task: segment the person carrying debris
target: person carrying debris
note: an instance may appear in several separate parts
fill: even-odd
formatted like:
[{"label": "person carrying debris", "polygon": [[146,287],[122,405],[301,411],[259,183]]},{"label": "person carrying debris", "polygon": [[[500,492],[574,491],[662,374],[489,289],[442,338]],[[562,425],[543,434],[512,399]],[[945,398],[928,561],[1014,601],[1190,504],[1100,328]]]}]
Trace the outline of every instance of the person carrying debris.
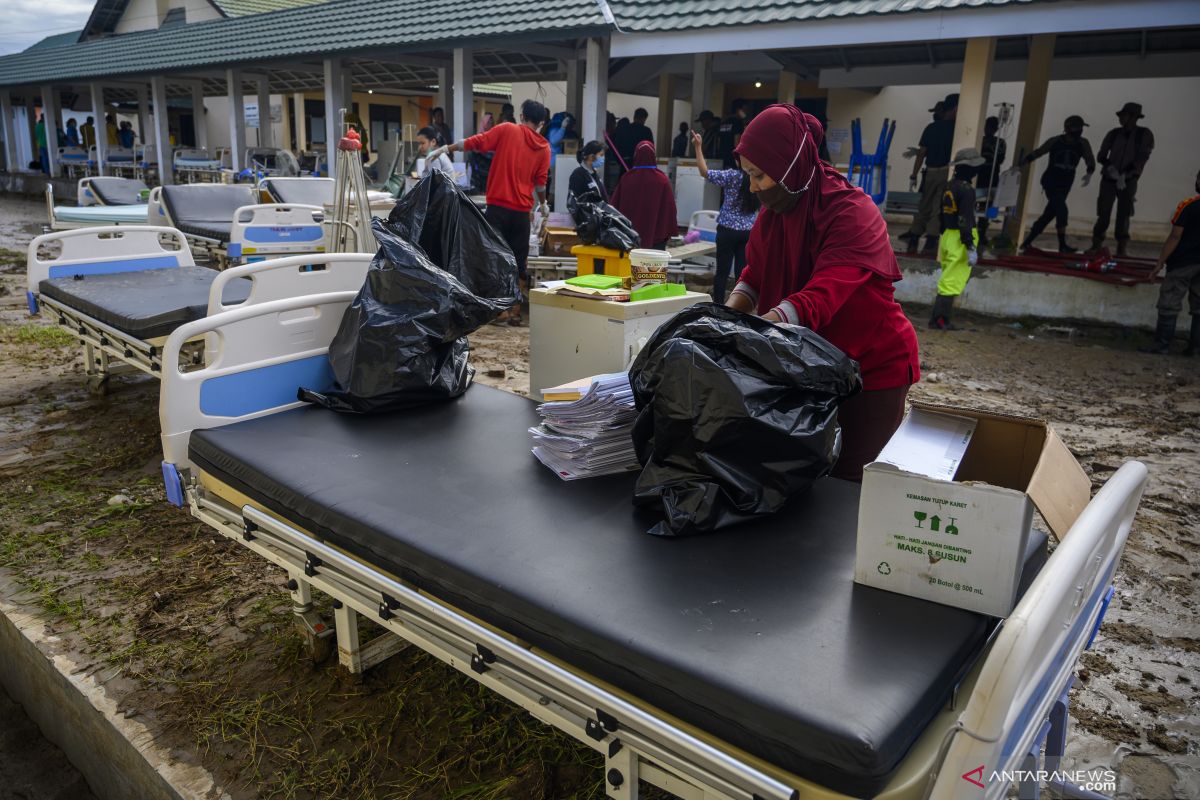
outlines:
[{"label": "person carrying debris", "polygon": [[920,172],[925,167],[924,181],[921,187],[920,204],[909,231],[899,238],[907,241],[907,253],[917,253],[922,235],[926,235],[926,252],[933,252],[937,246],[937,225],[939,205],[949,177],[949,163],[954,134],[959,97],[956,92],[947,96],[942,102],[940,117],[926,126],[921,137],[910,180],[910,191],[916,191]]},{"label": "person carrying debris", "polygon": [[1060,253],[1074,253],[1078,251],[1067,243],[1066,234],[1068,211],[1066,200],[1074,183],[1078,162],[1083,159],[1087,166],[1087,171],[1081,182],[1082,187],[1088,185],[1096,169],[1096,163],[1089,141],[1083,137],[1083,128],[1088,125],[1080,115],[1070,115],[1064,122],[1064,132],[1047,140],[1042,146],[1029,153],[1021,162],[1022,167],[1045,155],[1049,155],[1047,167],[1041,177],[1041,185],[1047,197],[1047,205],[1042,215],[1034,222],[1021,246],[1022,251],[1029,249],[1051,220],[1055,219]]},{"label": "person carrying debris", "polygon": [[[514,254],[524,288],[528,291],[527,262],[535,193],[538,199],[538,208],[544,217],[550,214],[546,199],[550,160],[550,146],[540,132],[547,119],[547,111],[541,103],[527,99],[522,106],[520,124],[504,122],[483,133],[435,149],[426,157],[436,162],[439,157],[456,151],[475,151],[494,152],[487,185],[486,219],[508,244]],[[521,325],[521,308],[518,304],[508,316],[509,325]]]},{"label": "person carrying debris", "polygon": [[965,148],[958,152],[951,164],[954,170],[953,178],[946,184],[942,197],[940,221],[942,232],[939,242],[938,255],[941,271],[929,325],[930,329],[945,330],[953,329],[950,320],[955,298],[963,292],[970,276],[971,269],[978,261],[978,232],[975,219],[975,189],[971,182],[976,169],[987,161],[975,148]]},{"label": "person carrying debris", "polygon": [[1133,214],[1138,181],[1155,145],[1154,136],[1149,129],[1138,126],[1137,121],[1143,117],[1141,104],[1128,102],[1117,113],[1120,126],[1109,131],[1103,139],[1097,160],[1103,167],[1099,196],[1097,202],[1097,220],[1094,227],[1091,253],[1100,250],[1103,246],[1111,217],[1114,203],[1116,204],[1116,224],[1117,256],[1127,255],[1130,220]]},{"label": "person carrying debris", "polygon": [[1178,316],[1182,309],[1183,298],[1187,295],[1191,320],[1190,335],[1184,355],[1194,356],[1200,353],[1200,172],[1197,172],[1195,185],[1196,195],[1180,203],[1172,217],[1170,234],[1164,243],[1152,277],[1164,274],[1157,305],[1158,315],[1154,343],[1143,352],[1168,354],[1175,335]]}]

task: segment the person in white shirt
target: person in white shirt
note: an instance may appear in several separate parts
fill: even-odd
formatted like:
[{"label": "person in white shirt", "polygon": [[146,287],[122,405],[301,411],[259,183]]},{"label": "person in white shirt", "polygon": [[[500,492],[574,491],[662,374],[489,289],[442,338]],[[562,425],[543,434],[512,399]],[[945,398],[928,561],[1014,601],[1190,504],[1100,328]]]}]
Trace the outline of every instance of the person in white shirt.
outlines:
[{"label": "person in white shirt", "polygon": [[428,126],[418,131],[417,138],[420,154],[426,158],[425,170],[437,169],[445,173],[453,179],[455,175],[453,165],[449,157],[443,151],[430,160],[429,155],[431,151],[444,145],[440,135],[434,127]]}]

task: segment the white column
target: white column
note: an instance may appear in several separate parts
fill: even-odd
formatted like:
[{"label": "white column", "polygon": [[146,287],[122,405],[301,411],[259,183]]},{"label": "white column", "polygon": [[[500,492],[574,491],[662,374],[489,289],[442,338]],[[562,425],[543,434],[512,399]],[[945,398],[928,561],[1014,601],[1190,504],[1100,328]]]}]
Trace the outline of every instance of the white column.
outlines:
[{"label": "white column", "polygon": [[[446,125],[453,131],[455,127],[453,110],[450,106],[451,91],[450,86],[452,78],[450,69],[445,67],[437,67],[438,86],[435,98],[435,107],[443,108],[443,118]],[[427,125],[427,120],[418,120],[418,129]]]},{"label": "white column", "polygon": [[584,71],[578,58],[573,57],[566,60],[567,79],[566,84],[566,110],[573,115],[578,123],[582,114],[583,90]]},{"label": "white column", "polygon": [[207,125],[203,89],[202,85],[197,83],[192,86],[192,106],[196,146],[207,151]]},{"label": "white column", "polygon": [[[93,112],[96,119],[96,149],[97,171],[99,175],[107,175],[108,157],[107,149],[108,147],[106,125],[102,123],[105,117],[104,89],[99,83],[90,83],[90,89]],[[106,135],[100,135],[103,129]]]},{"label": "white column", "polygon": [[707,109],[711,110],[717,117],[721,117],[721,109],[710,109],[710,97],[712,89],[712,54],[694,54],[693,61],[692,94],[691,100],[692,104],[691,117],[695,120],[701,111]]},{"label": "white column", "polygon": [[8,89],[0,90],[0,134],[3,138],[4,143],[5,169],[10,173],[18,172],[18,149],[16,145],[11,96]]},{"label": "white column", "polygon": [[657,155],[663,157],[670,156],[674,133],[674,100],[676,79],[674,75],[664,72],[659,74],[659,98],[655,141]]},{"label": "white column", "polygon": [[[452,131],[455,140],[463,140],[474,133],[473,116],[473,50],[466,48],[455,48],[453,52],[453,87],[452,104],[454,108],[454,123]],[[463,154],[459,152],[454,154],[457,161],[463,160]]]},{"label": "white column", "polygon": [[[41,90],[43,120],[47,144],[49,175],[54,178],[59,176],[57,145],[57,136],[59,112],[57,96],[53,86],[45,85]],[[98,138],[102,129],[98,126]]]},{"label": "white column", "polygon": [[952,148],[952,154],[963,148],[980,146],[982,138],[982,128],[987,115],[987,103],[996,44],[995,37],[968,38],[965,53]]},{"label": "white column", "polygon": [[307,148],[308,142],[307,120],[305,106],[305,94],[299,92],[294,94],[293,100],[295,119],[294,127],[295,129],[297,151],[303,151]]},{"label": "white column", "polygon": [[602,38],[589,38],[586,45],[585,68],[582,109],[582,135],[585,141],[596,140],[604,141],[607,106],[608,72],[610,41],[606,36]]},{"label": "white column", "polygon": [[244,99],[242,77],[240,70],[228,69],[226,73],[227,93],[229,104],[231,167],[235,173],[239,173],[244,165],[246,145]]},{"label": "white column", "polygon": [[[1016,137],[1011,150],[1011,163],[1016,163],[1040,144],[1042,122],[1045,112],[1050,70],[1052,65],[1056,40],[1056,34],[1039,34],[1033,36],[1030,45],[1025,82],[1021,99]],[[1025,233],[1025,215],[1037,196],[1036,184],[1031,179],[1034,173],[1034,165],[1027,165],[1021,169],[1021,184],[1016,208],[1005,217],[1004,236],[1015,245],[1023,240]]]},{"label": "white column", "polygon": [[257,99],[259,112],[258,147],[273,147],[273,133],[270,110],[270,102],[269,79],[265,76],[259,76],[256,81],[257,91]]},{"label": "white column", "polygon": [[[151,97],[153,110],[155,141],[157,157],[159,180],[160,184],[166,185],[173,183],[172,153],[169,135],[169,124],[165,77],[157,75],[151,78]],[[101,133],[98,128],[97,139],[99,140]]]},{"label": "white column", "polygon": [[797,73],[786,70],[780,70],[778,79],[777,92],[777,99],[778,103],[795,104],[797,89]]},{"label": "white column", "polygon": [[326,145],[329,168],[329,176],[333,178],[336,167],[337,143],[341,137],[340,110],[346,107],[344,92],[344,68],[340,59],[324,59],[324,70],[325,112]]},{"label": "white column", "polygon": [[138,140],[143,145],[147,144],[151,139],[150,132],[149,97],[147,88],[145,84],[141,84],[137,87],[138,109]]}]

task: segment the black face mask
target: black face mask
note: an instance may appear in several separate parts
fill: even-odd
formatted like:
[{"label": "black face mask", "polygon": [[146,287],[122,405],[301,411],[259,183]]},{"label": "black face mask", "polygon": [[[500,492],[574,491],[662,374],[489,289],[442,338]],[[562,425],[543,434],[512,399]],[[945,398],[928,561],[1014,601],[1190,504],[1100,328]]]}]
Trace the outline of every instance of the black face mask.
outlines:
[{"label": "black face mask", "polygon": [[787,213],[796,207],[803,193],[791,194],[781,183],[777,183],[768,189],[764,189],[757,192],[757,196],[762,205],[773,212],[779,214]]}]

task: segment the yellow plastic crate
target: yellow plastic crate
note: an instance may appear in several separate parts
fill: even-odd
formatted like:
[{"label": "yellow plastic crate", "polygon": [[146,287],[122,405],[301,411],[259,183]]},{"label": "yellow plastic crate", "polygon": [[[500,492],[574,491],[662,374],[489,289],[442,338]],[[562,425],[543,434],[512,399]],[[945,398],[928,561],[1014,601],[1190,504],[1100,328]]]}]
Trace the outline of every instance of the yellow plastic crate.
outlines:
[{"label": "yellow plastic crate", "polygon": [[631,277],[631,262],[628,253],[623,254],[618,251],[596,246],[582,245],[576,245],[571,248],[571,252],[577,259],[577,275],[599,274],[623,277]]}]

